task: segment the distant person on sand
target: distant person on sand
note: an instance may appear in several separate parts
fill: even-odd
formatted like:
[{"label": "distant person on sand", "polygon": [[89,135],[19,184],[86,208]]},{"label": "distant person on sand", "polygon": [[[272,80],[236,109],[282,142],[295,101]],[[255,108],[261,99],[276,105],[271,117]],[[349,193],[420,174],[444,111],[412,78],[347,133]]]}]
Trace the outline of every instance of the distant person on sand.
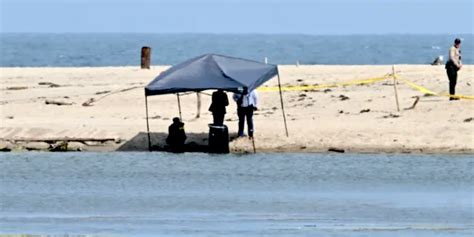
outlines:
[{"label": "distant person on sand", "polygon": [[222,126],[224,121],[224,117],[226,113],[226,108],[229,104],[227,94],[222,90],[220,89],[218,90],[212,94],[212,102],[210,106],[209,111],[211,111],[213,115],[213,125],[215,125]]},{"label": "distant person on sand", "polygon": [[457,71],[458,71],[462,68],[461,55],[460,46],[461,48],[461,40],[457,37],[454,42],[454,44],[449,50],[449,58],[445,66],[446,70],[449,80],[449,92],[451,96],[449,100],[459,100],[459,98],[455,97],[451,97],[455,95],[455,89],[457,81]]},{"label": "distant person on sand", "polygon": [[241,94],[236,93],[233,95],[233,99],[237,104],[237,111],[239,120],[238,129],[238,136],[240,137],[244,136],[244,126],[245,118],[247,119],[248,133],[248,137],[253,138],[254,131],[253,120],[253,114],[254,110],[257,110],[258,103],[258,99],[257,94],[254,90],[247,93],[247,89]]},{"label": "distant person on sand", "polygon": [[182,123],[178,117],[174,117],[176,118],[173,118],[173,122],[169,127],[168,131],[169,131],[166,141],[170,148],[170,151],[175,152],[184,152],[184,146],[186,138],[187,138],[185,132],[184,127],[184,123]]}]

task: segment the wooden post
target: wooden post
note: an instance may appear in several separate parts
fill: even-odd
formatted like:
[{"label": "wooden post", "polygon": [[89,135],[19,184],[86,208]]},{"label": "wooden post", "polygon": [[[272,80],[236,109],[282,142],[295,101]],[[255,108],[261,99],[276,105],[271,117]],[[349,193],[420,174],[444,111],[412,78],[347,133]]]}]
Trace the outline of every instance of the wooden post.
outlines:
[{"label": "wooden post", "polygon": [[396,84],[397,84],[396,78],[394,65],[392,65],[392,73],[394,84],[394,88],[396,101],[397,111],[400,112],[399,104],[398,95],[397,88]]},{"label": "wooden post", "polygon": [[151,57],[151,48],[146,46],[143,46],[141,50],[141,69],[150,69]]}]

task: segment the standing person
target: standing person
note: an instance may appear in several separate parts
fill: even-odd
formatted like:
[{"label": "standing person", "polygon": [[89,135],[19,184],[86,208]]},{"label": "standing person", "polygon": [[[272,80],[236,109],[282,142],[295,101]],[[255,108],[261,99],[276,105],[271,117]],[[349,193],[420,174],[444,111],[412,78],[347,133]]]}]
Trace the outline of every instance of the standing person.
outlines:
[{"label": "standing person", "polygon": [[457,81],[457,71],[459,71],[462,67],[461,57],[460,52],[461,40],[457,37],[454,42],[454,44],[449,50],[449,58],[445,66],[448,78],[449,78],[449,91],[450,95],[451,95],[449,100],[458,100],[460,99],[456,97],[452,97],[455,95],[455,89]]},{"label": "standing person", "polygon": [[225,107],[229,105],[227,94],[221,89],[218,90],[212,94],[212,102],[210,106],[209,111],[211,111],[213,115],[213,125],[223,126],[224,117],[226,113],[226,109]]},{"label": "standing person", "polygon": [[244,127],[245,117],[247,120],[248,134],[250,138],[253,138],[254,131],[253,120],[253,114],[254,110],[257,110],[258,102],[258,98],[257,94],[254,89],[248,93],[245,89],[243,94],[234,93],[233,98],[237,105],[237,111],[239,120],[238,133],[238,137],[244,136]]}]

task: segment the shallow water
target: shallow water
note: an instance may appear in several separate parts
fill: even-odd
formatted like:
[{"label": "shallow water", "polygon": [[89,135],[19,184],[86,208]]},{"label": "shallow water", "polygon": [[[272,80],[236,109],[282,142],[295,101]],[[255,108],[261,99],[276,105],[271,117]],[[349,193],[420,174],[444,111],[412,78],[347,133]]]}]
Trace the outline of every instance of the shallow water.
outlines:
[{"label": "shallow water", "polygon": [[471,156],[412,155],[298,154],[217,155],[197,154],[130,153],[1,153],[0,158],[0,234],[89,235],[166,236],[354,236],[471,236],[474,232],[474,177],[473,172],[474,160]]}]

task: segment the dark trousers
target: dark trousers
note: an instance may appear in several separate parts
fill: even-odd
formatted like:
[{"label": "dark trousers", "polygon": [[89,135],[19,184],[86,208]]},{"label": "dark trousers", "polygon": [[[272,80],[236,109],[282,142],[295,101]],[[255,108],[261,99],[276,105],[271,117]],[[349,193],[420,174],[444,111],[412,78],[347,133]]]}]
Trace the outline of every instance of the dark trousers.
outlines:
[{"label": "dark trousers", "polygon": [[223,113],[213,113],[213,124],[215,125],[222,126],[223,124],[225,114]]},{"label": "dark trousers", "polygon": [[457,70],[453,67],[449,67],[446,69],[449,80],[449,91],[450,95],[455,95],[455,89],[457,82]]},{"label": "dark trousers", "polygon": [[247,119],[248,135],[251,137],[253,137],[254,128],[253,123],[253,107],[238,107],[237,114],[238,112],[239,122],[238,136],[243,136],[245,118]]}]

